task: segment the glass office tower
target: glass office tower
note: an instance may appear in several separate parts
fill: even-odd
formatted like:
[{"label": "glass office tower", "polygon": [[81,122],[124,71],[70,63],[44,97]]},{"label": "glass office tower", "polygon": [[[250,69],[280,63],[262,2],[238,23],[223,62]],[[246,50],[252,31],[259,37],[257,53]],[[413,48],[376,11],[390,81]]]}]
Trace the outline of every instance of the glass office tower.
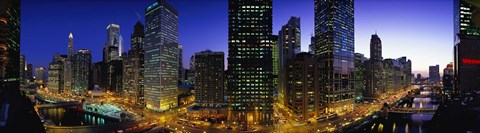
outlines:
[{"label": "glass office tower", "polygon": [[354,86],[354,0],[315,0],[315,37],[316,41],[315,46],[316,54],[319,58],[321,73],[322,77],[320,81],[321,83],[320,87],[322,95],[322,99],[325,106],[325,113],[337,113],[352,109],[353,108]]},{"label": "glass office tower", "polygon": [[145,23],[144,66],[144,94],[146,106],[149,109],[157,111],[164,111],[173,108],[177,106],[178,70],[178,15],[177,10],[164,0],[159,0],[146,8],[145,19]]},{"label": "glass office tower", "polygon": [[229,121],[238,123],[245,126],[255,124],[271,124],[273,111],[273,94],[274,90],[273,81],[273,75],[272,38],[272,0],[258,0],[254,1],[236,0],[229,0],[229,8],[228,12],[229,22],[229,27],[228,68],[229,74],[228,85],[229,93],[228,100],[233,114],[229,114]]}]

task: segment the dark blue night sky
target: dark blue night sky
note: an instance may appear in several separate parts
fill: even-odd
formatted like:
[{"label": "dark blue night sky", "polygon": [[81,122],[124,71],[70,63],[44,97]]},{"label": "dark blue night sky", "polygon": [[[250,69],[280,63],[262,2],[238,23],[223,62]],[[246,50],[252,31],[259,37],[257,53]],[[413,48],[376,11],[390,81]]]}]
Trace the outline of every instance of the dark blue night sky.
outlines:
[{"label": "dark blue night sky", "polygon": [[[102,49],[106,39],[106,26],[110,23],[116,23],[120,25],[122,35],[125,42],[125,50],[130,49],[130,36],[133,31],[134,24],[139,20],[144,24],[144,8],[156,0],[22,0],[21,15],[21,52],[26,55],[27,61],[37,67],[48,67],[54,53],[67,54],[67,49],[68,36],[71,31],[74,37],[74,49],[86,48],[92,51],[93,62],[101,61]],[[451,54],[453,43],[453,2],[449,0],[355,0],[355,51],[369,56],[369,36],[377,31],[383,43],[384,50],[383,55],[387,58],[394,58],[405,56],[412,59],[414,72],[423,72],[431,65],[440,64],[442,68],[452,60]],[[183,61],[185,68],[188,68],[190,56],[194,53],[207,49],[227,52],[227,39],[228,24],[227,20],[228,0],[168,0],[179,12],[179,41],[184,47]],[[302,51],[307,51],[314,25],[313,17],[314,13],[313,6],[314,0],[273,0],[273,34],[278,34],[278,30],[287,22],[290,16],[297,16],[301,17],[302,43]],[[436,51],[429,52],[427,57],[423,48],[432,48]],[[431,59],[431,56],[440,58]]]}]

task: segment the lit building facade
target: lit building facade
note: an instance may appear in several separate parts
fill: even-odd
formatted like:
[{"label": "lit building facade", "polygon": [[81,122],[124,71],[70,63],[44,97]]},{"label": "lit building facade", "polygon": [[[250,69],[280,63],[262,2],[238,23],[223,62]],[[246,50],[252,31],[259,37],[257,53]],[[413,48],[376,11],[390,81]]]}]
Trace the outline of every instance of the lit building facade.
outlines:
[{"label": "lit building facade", "polygon": [[91,52],[89,50],[85,49],[79,49],[81,50],[77,50],[72,59],[73,65],[73,86],[72,93],[75,94],[86,95],[89,87],[90,87],[90,72],[91,68],[92,60]]},{"label": "lit building facade", "polygon": [[355,61],[354,59],[355,67],[355,100],[357,101],[362,99],[363,97],[363,92],[365,91],[366,85],[366,79],[365,72],[366,74],[365,64],[368,63],[367,59],[363,54],[359,53],[355,53]]},{"label": "lit building facade", "polygon": [[20,71],[19,70],[20,76],[19,78],[21,79],[19,80],[20,82],[20,86],[25,86],[26,84],[27,79],[26,81],[25,76],[27,74],[25,74],[27,67],[25,55],[21,54],[23,55],[20,55],[20,67],[19,65]]},{"label": "lit building facade", "polygon": [[63,67],[64,69],[63,65],[65,61],[66,58],[61,57],[59,54],[55,54],[52,61],[49,65],[48,72],[48,86],[47,86],[50,92],[51,91],[57,93],[58,93],[63,91]]},{"label": "lit building facade", "polygon": [[142,105],[144,104],[143,99],[143,86],[144,80],[143,82],[144,60],[144,53],[143,49],[144,41],[144,27],[139,20],[134,27],[134,32],[131,36],[131,47],[126,58],[123,63],[123,93],[124,97],[130,100],[134,103]]},{"label": "lit building facade", "polygon": [[317,62],[316,58],[313,54],[305,53],[299,53],[293,60],[289,61],[285,68],[287,85],[286,83],[286,107],[288,107],[289,112],[291,112],[297,121],[306,121],[310,118],[314,118],[319,115],[320,110],[323,106],[321,100],[320,90],[316,89],[320,85],[318,81],[320,77],[319,63]]},{"label": "lit building facade", "polygon": [[381,94],[385,94],[389,93],[392,94],[404,88],[403,84],[404,84],[405,79],[403,76],[404,71],[403,64],[401,64],[398,60],[392,59],[385,59],[384,62],[384,68],[382,72],[383,79],[381,82],[384,88],[383,93],[379,93]]},{"label": "lit building facade", "polygon": [[213,52],[209,50],[204,51],[195,53],[195,82],[196,80],[195,87],[195,104],[202,106],[212,106],[224,104],[224,52]]},{"label": "lit building facade", "polygon": [[453,63],[448,63],[450,64],[447,64],[446,68],[443,69],[442,84],[443,82],[443,90],[445,94],[444,97],[447,97],[445,98],[450,99],[452,95],[454,82],[454,74]]},{"label": "lit building facade", "polygon": [[39,68],[35,68],[35,81],[37,84],[41,84],[42,85],[47,82],[47,72],[45,68],[43,67],[37,67]]},{"label": "lit building facade", "polygon": [[384,66],[382,52],[382,45],[381,40],[377,34],[373,34],[371,37],[370,44],[370,58],[365,66],[366,66],[366,75],[365,73],[366,86],[364,96],[365,99],[376,99],[386,92],[386,89],[384,85],[383,78],[384,70]]},{"label": "lit building facade", "polygon": [[74,38],[72,34],[73,33],[70,33],[68,38],[68,49],[67,58],[63,66],[64,67],[63,70],[64,71],[63,74],[64,74],[63,79],[63,86],[64,84],[63,91],[66,92],[70,92],[73,88],[73,67],[72,60],[74,52],[73,50],[74,44]]},{"label": "lit building facade", "polygon": [[434,65],[436,66],[429,66],[429,84],[436,84],[440,83],[439,65]]},{"label": "lit building facade", "polygon": [[230,104],[232,112],[229,116],[229,122],[233,123],[237,123],[243,126],[255,124],[272,124],[273,112],[273,94],[274,90],[273,81],[273,75],[272,36],[272,0],[259,0],[255,1],[233,0],[229,0],[228,19],[229,23],[228,46],[228,66],[229,76],[227,84],[228,92],[228,103]]},{"label": "lit building facade", "polygon": [[178,76],[178,13],[176,9],[164,0],[158,0],[146,8],[145,17],[145,43],[144,47],[145,55],[144,59],[145,61],[144,68],[145,66],[144,81],[144,92],[146,107],[149,109],[157,111],[164,111],[178,106],[177,100]]},{"label": "lit building facade", "polygon": [[278,87],[278,98],[281,104],[282,103],[286,103],[283,101],[285,101],[284,97],[287,90],[286,89],[285,85],[287,84],[286,77],[285,72],[286,74],[285,68],[288,63],[287,62],[295,57],[296,54],[300,53],[301,43],[300,18],[296,17],[291,17],[287,23],[287,24],[283,25],[281,29],[278,34],[278,59],[279,65],[278,63],[279,70],[280,72],[278,77],[279,81]]},{"label": "lit building facade", "polygon": [[117,24],[109,24],[107,27],[107,41],[104,46],[103,60],[106,64],[107,63],[113,60],[120,60],[121,53],[123,52],[123,39],[120,33],[120,26]]},{"label": "lit building facade", "polygon": [[[16,90],[19,88],[20,78],[20,71],[19,67],[20,61],[20,1],[16,0],[8,0],[4,2],[3,1],[0,13],[0,85],[1,91],[6,91],[6,94],[13,93],[8,90]],[[1,95],[3,97],[5,93]],[[4,88],[9,88],[5,90]]]},{"label": "lit building facade", "polygon": [[478,1],[468,0],[455,0],[454,3],[454,45],[454,78],[455,80],[453,94],[457,94],[461,95],[467,93],[467,92],[478,91],[480,87],[480,54],[478,54],[480,50],[480,24],[477,20],[480,18],[480,14],[476,13],[480,8]]},{"label": "lit building facade", "polygon": [[322,77],[320,79],[321,84],[319,88],[322,95],[322,100],[325,104],[325,113],[338,113],[353,109],[354,89],[354,27],[354,0],[315,0],[314,10],[315,12],[315,53],[319,58]]}]

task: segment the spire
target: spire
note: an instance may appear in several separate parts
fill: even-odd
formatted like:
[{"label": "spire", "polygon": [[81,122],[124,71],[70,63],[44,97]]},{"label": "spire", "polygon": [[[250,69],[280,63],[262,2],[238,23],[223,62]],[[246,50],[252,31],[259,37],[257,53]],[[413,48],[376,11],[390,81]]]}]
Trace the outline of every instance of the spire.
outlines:
[{"label": "spire", "polygon": [[73,38],[73,36],[71,32],[70,31],[69,38]]}]

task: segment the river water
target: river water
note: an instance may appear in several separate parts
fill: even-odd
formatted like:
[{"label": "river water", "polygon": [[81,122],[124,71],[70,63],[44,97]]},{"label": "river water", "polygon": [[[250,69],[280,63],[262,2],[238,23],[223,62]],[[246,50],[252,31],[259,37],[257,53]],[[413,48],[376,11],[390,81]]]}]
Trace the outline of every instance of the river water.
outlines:
[{"label": "river water", "polygon": [[50,120],[51,121],[57,126],[76,126],[101,125],[113,123],[117,123],[119,121],[99,116],[93,115],[77,111],[72,107],[57,107],[55,108],[43,108],[39,109],[39,113],[43,115],[46,120]]},{"label": "river water", "polygon": [[[427,127],[431,121],[433,114],[411,114],[393,113],[389,113],[387,118],[375,119],[369,123],[363,125],[361,129],[357,130],[359,132],[387,133],[424,133],[427,131]],[[437,107],[439,103],[433,102],[432,98],[414,98],[412,108],[428,108]],[[424,94],[426,95],[432,93],[431,91],[423,91],[419,94]]]}]

